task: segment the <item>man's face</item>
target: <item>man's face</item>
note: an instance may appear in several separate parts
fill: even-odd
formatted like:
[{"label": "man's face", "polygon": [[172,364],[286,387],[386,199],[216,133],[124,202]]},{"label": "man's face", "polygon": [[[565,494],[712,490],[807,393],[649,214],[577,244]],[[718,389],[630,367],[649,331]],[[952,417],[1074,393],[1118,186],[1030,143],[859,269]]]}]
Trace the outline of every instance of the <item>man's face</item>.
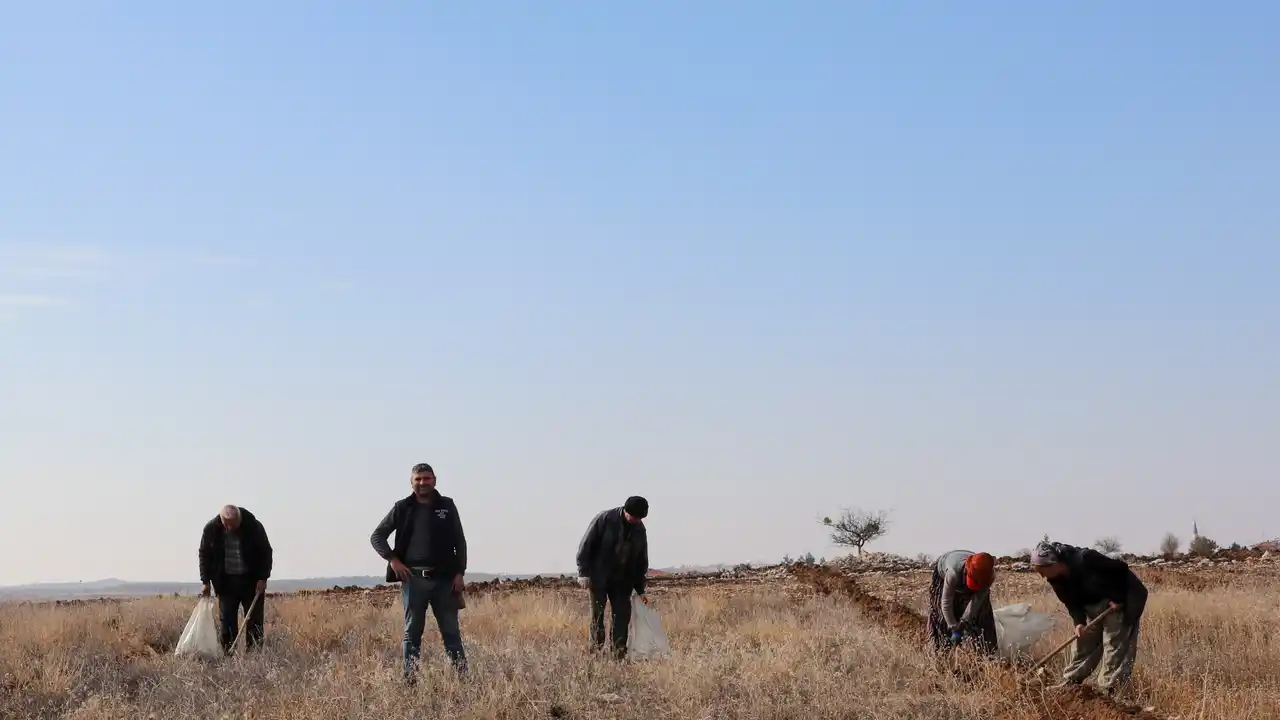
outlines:
[{"label": "man's face", "polygon": [[626,521],[631,524],[638,524],[643,520],[634,516],[628,512],[624,511],[624,517]]},{"label": "man's face", "polygon": [[224,515],[220,517],[223,527],[228,531],[233,531],[237,530],[241,522],[239,517],[228,517]]},{"label": "man's face", "polygon": [[432,471],[420,471],[412,474],[411,479],[411,486],[415,495],[420,498],[424,498],[429,497],[436,484],[436,477]]}]

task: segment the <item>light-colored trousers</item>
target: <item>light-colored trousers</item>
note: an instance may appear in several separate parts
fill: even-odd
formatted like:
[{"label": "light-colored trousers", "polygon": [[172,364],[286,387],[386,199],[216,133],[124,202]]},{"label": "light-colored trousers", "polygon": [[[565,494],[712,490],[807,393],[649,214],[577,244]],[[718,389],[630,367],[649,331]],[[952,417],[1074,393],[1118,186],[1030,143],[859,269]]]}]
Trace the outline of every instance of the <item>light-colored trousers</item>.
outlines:
[{"label": "light-colored trousers", "polygon": [[[1064,679],[1073,682],[1081,682],[1092,675],[1101,666],[1096,686],[1102,690],[1112,690],[1120,688],[1130,679],[1137,654],[1140,621],[1131,625],[1125,623],[1121,612],[1117,611],[1109,615],[1075,642],[1073,654],[1064,672]],[[1085,607],[1087,616],[1091,620],[1099,615],[1110,606],[1106,601]]]}]

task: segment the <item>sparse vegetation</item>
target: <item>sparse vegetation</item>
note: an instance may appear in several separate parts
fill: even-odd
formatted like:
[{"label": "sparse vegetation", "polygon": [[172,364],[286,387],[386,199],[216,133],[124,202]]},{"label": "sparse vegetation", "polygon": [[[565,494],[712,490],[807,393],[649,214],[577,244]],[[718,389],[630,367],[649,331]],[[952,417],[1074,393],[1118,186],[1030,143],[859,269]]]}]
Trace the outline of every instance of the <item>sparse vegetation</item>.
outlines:
[{"label": "sparse vegetation", "polygon": [[1110,536],[1097,539],[1094,545],[1095,549],[1105,554],[1118,553],[1122,551],[1122,545],[1118,538]]},{"label": "sparse vegetation", "polygon": [[1198,557],[1210,557],[1218,550],[1219,546],[1217,542],[1203,535],[1196,535],[1188,546],[1188,552],[1192,555]]},{"label": "sparse vegetation", "polygon": [[1179,538],[1172,533],[1167,533],[1162,540],[1160,546],[1160,553],[1166,558],[1174,558],[1178,553],[1181,546],[1181,542]]},{"label": "sparse vegetation", "polygon": [[[331,596],[273,597],[268,609],[266,652],[208,663],[175,659],[171,652],[193,604],[190,598],[60,606],[0,605],[0,716],[8,720],[64,717],[76,720],[246,718],[306,719],[420,717],[495,718],[843,718],[856,717],[916,720],[1073,720],[1122,717],[1099,703],[1080,704],[1050,691],[1018,692],[1010,676],[961,656],[958,675],[938,667],[909,635],[894,631],[841,596],[816,594],[812,585],[768,574],[748,581],[665,587],[656,581],[650,595],[676,650],[670,659],[622,666],[592,657],[586,650],[587,602],[577,589],[545,589],[476,597],[463,614],[463,629],[476,678],[461,684],[451,676],[432,625],[424,639],[425,674],[417,689],[404,688],[398,677],[400,612],[395,594],[359,591]],[[1236,576],[1163,573],[1145,577],[1153,591],[1148,605],[1132,701],[1158,708],[1158,718],[1273,718],[1280,691],[1280,622],[1270,601],[1279,587],[1269,567],[1249,583]],[[1040,611],[1063,614],[1041,579],[1029,573],[1009,573],[997,584],[997,605],[1025,601]],[[924,603],[927,573],[878,579],[916,607]]]},{"label": "sparse vegetation", "polygon": [[859,557],[863,556],[863,550],[865,545],[887,534],[889,527],[887,512],[881,511],[870,512],[854,509],[845,509],[835,521],[829,517],[823,518],[822,523],[831,529],[831,541],[838,546],[855,548]]}]

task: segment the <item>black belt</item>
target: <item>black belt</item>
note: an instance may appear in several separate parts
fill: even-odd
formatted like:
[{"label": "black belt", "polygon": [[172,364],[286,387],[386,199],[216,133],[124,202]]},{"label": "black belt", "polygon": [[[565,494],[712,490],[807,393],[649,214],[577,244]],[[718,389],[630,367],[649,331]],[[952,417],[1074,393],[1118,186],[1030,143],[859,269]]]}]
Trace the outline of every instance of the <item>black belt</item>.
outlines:
[{"label": "black belt", "polygon": [[431,567],[410,567],[410,572],[413,576],[428,579],[434,576],[437,572],[437,568]]}]

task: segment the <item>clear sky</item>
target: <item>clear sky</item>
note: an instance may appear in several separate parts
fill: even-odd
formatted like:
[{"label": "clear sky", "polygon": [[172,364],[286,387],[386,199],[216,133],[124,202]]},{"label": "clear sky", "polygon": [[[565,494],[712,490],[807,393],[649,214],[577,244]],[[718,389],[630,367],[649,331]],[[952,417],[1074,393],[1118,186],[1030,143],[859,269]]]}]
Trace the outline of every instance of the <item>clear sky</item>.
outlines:
[{"label": "clear sky", "polygon": [[541,3],[134,3],[11,3],[0,29],[0,584],[100,578],[195,580],[198,532],[224,502],[243,504],[267,523],[279,577],[381,573],[367,536],[407,486],[410,465],[431,461],[467,525],[473,571],[571,571],[577,542],[592,514],[639,492],[651,499],[651,561],[657,566],[834,554],[817,519],[847,506],[892,510],[893,532],[872,549],[934,554],[958,547],[1009,553],[1045,534],[1082,545],[1114,533],[1132,550],[1153,550],[1166,530],[1251,543],[1280,533],[1280,173],[1279,6],[1274,2],[792,3],[741,2]]}]

